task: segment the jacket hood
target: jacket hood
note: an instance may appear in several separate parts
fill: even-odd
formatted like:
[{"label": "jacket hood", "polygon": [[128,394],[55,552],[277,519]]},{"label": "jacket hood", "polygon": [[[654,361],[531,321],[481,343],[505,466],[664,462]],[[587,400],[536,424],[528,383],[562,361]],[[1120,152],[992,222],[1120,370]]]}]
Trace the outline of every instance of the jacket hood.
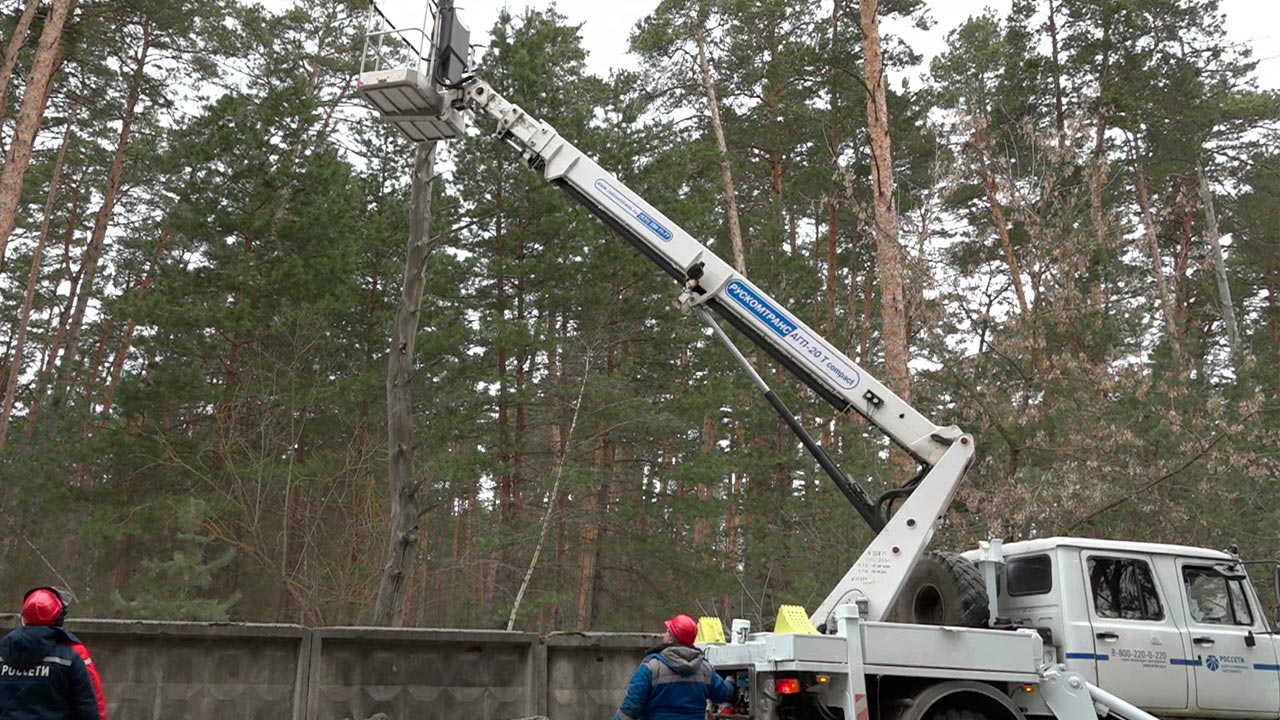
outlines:
[{"label": "jacket hood", "polygon": [[30,669],[40,664],[44,658],[52,654],[61,632],[58,628],[47,626],[23,626],[13,630],[0,641],[0,656],[6,664],[20,670]]},{"label": "jacket hood", "polygon": [[678,674],[683,675],[690,675],[697,671],[704,661],[702,652],[694,647],[679,645],[669,645],[656,655],[665,664]]}]

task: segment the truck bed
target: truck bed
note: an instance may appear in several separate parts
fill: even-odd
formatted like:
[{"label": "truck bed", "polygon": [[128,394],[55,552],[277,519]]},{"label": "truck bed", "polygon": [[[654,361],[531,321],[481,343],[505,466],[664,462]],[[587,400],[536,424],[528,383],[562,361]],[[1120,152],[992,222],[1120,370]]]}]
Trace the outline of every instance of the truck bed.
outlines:
[{"label": "truck bed", "polygon": [[[1038,634],[1027,630],[1012,631],[945,627],[875,622],[862,623],[864,630],[862,663],[866,674],[893,676],[964,678],[1031,683],[1038,683],[1043,644]],[[847,672],[849,661],[846,641],[842,636],[762,633],[750,636],[745,644],[718,645],[707,648],[707,656],[720,671],[751,667],[761,672],[819,672],[842,674]]]}]

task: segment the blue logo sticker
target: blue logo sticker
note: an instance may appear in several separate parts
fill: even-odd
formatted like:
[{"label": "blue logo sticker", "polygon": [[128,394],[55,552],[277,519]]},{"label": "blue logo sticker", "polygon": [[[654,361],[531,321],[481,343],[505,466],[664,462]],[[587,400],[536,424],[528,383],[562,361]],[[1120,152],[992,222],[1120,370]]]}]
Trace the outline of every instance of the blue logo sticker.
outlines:
[{"label": "blue logo sticker", "polygon": [[623,193],[601,178],[596,180],[594,184],[599,191],[643,225],[651,232],[665,242],[669,242],[673,237],[673,233]]},{"label": "blue logo sticker", "polygon": [[646,213],[641,211],[636,217],[642,223],[663,240],[668,241],[672,240],[672,233],[666,228]]},{"label": "blue logo sticker", "polygon": [[1205,666],[1211,671],[1218,671],[1220,667],[1220,661],[1218,657],[1214,655],[1208,655],[1205,659]]},{"label": "blue logo sticker", "polygon": [[754,314],[780,336],[785,337],[795,331],[797,325],[770,304],[762,299],[740,281],[735,280],[728,285],[727,290],[729,296],[742,306]]}]

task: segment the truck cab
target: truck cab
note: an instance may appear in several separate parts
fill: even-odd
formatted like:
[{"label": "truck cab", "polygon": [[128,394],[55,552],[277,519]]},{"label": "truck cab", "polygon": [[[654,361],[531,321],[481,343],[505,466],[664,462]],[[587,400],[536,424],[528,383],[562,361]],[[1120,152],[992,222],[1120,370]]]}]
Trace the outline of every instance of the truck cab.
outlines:
[{"label": "truck cab", "polygon": [[[996,605],[1002,622],[1038,630],[1045,641],[1046,662],[1061,663],[1091,682],[1160,717],[1280,718],[1280,638],[1271,629],[1259,598],[1239,558],[1227,552],[1164,544],[1056,537],[1005,544]],[[980,553],[973,550],[964,557],[977,561]]]}]

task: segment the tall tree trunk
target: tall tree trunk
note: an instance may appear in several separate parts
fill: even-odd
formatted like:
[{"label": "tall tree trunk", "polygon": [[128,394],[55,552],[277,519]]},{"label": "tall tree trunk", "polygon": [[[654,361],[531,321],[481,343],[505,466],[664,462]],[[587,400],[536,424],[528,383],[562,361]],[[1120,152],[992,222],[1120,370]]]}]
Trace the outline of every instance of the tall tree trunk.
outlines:
[{"label": "tall tree trunk", "polygon": [[[597,568],[597,545],[604,512],[604,487],[603,481],[600,488],[587,490],[582,500],[584,521],[580,533],[579,559],[576,588],[577,610],[575,629],[585,631],[591,629],[593,598]],[[598,476],[603,477],[605,472],[604,460],[607,455],[607,435],[599,437],[593,461]]]},{"label": "tall tree trunk", "polygon": [[[102,404],[102,414],[104,418],[109,416],[125,361],[131,348],[131,341],[137,326],[136,319],[130,317],[115,356],[109,369]],[[136,290],[138,297],[145,296],[151,287],[158,263],[168,243],[173,228],[167,223],[162,229],[160,238],[148,272]]]},{"label": "tall tree trunk", "polygon": [[[528,513],[529,491],[524,486],[525,441],[527,426],[527,400],[525,394],[527,387],[531,360],[526,340],[521,339],[516,349],[514,366],[515,414],[513,433],[511,473],[511,484],[514,501],[512,530],[522,534]],[[515,288],[515,321],[522,329],[526,327],[526,303],[525,278],[528,271],[526,264],[526,233],[522,231],[517,235]],[[513,545],[510,560],[506,563],[504,583],[515,590],[516,570],[523,558],[524,542]]]},{"label": "tall tree trunk", "polygon": [[[828,336],[835,332],[838,315],[838,262],[840,218],[839,214],[843,172],[839,162],[843,146],[838,100],[837,69],[833,66],[830,71],[831,79],[829,91],[831,95],[831,122],[826,131],[832,174],[832,185],[823,200],[826,213],[824,295],[827,315],[825,329]],[[833,9],[832,34],[834,42],[839,15],[839,2]]]},{"label": "tall tree trunk", "polygon": [[[1189,311],[1192,292],[1190,274],[1194,241],[1194,221],[1193,210],[1190,206],[1188,198],[1182,197],[1177,200],[1181,213],[1179,220],[1180,227],[1178,251],[1175,260],[1173,276],[1174,280],[1173,291],[1174,306],[1178,328],[1190,328]],[[1200,350],[1196,353],[1202,356],[1204,351]],[[1205,343],[1196,343],[1201,346]]]},{"label": "tall tree trunk", "polygon": [[65,341],[79,281],[80,274],[71,270],[71,248],[80,217],[81,200],[79,191],[73,191],[70,211],[66,228],[63,238],[63,258],[62,265],[65,278],[69,286],[67,299],[59,311],[57,327],[44,355],[44,361],[36,380],[34,393],[26,420],[23,427],[23,436],[30,437],[34,434],[43,404],[51,383],[55,363]]},{"label": "tall tree trunk", "polygon": [[[515,492],[510,469],[511,461],[509,384],[508,377],[509,351],[504,333],[498,333],[495,342],[496,373],[498,378],[497,407],[499,477],[497,501],[497,514],[500,529],[509,531],[514,524]],[[503,194],[501,185],[495,194],[495,235],[494,242],[495,292],[495,323],[502,324],[506,322],[507,298],[506,241]],[[499,551],[495,546],[492,566],[487,583],[486,596],[493,598],[497,567],[500,560]]]},{"label": "tall tree trunk", "polygon": [[[561,589],[565,581],[565,561],[569,545],[568,525],[566,517],[570,492],[562,488],[553,497],[556,541],[552,585],[557,591],[547,608],[548,628],[559,630],[563,625],[564,612],[561,602]],[[557,403],[551,406],[548,439],[549,451],[562,468],[567,460],[567,446],[563,419],[564,409]],[[563,388],[565,379],[562,359],[563,347],[558,341],[547,351],[547,366],[546,385],[552,388]],[[550,338],[560,338],[565,336],[558,333],[562,316],[556,311],[547,312],[546,334]]]},{"label": "tall tree trunk", "polygon": [[77,357],[80,336],[87,307],[92,295],[94,275],[105,245],[107,233],[118,197],[118,192],[129,145],[152,39],[150,20],[145,20],[142,26],[142,41],[132,73],[119,137],[107,178],[102,204],[97,214],[82,266],[80,283],[74,310],[69,325],[68,338],[58,375],[57,390],[64,393],[69,389]]},{"label": "tall tree trunk", "polygon": [[991,167],[987,155],[987,149],[990,145],[990,137],[985,118],[977,120],[983,125],[975,132],[974,145],[978,152],[979,164],[993,224],[999,237],[1009,271],[1021,315],[1025,318],[1029,316],[1029,310],[1022,279],[1022,273],[1014,251],[1007,222],[998,195],[998,185],[995,173]]},{"label": "tall tree trunk", "polygon": [[1164,320],[1175,362],[1179,370],[1185,368],[1186,360],[1182,337],[1176,318],[1176,312],[1165,275],[1159,248],[1157,228],[1150,204],[1148,187],[1143,166],[1139,163],[1135,168],[1135,184],[1137,199],[1141,213],[1161,310]]},{"label": "tall tree trunk", "polygon": [[[862,295],[862,304],[857,363],[864,366],[870,364],[870,336],[873,314],[875,273],[873,268],[869,267],[863,278]],[[851,287],[850,294],[851,306],[855,296],[855,289]],[[853,321],[857,316],[850,307],[850,320]],[[852,413],[846,416],[852,418]]]},{"label": "tall tree trunk", "polygon": [[712,130],[720,158],[721,176],[726,203],[727,220],[735,269],[741,273],[746,273],[744,245],[730,159],[720,116],[718,99],[711,73],[706,44],[705,18],[700,18],[695,32],[697,45],[700,74],[704,93],[707,97]]},{"label": "tall tree trunk", "polygon": [[[722,571],[736,576],[740,576],[742,538],[740,532],[741,521],[739,502],[746,492],[745,476],[739,472],[731,472],[728,479],[726,512],[725,517],[725,553],[722,562]],[[725,592],[720,599],[721,617],[733,617],[730,604],[731,596]],[[741,428],[735,423],[731,445],[737,447],[736,439],[741,435]]]},{"label": "tall tree trunk", "polygon": [[[825,272],[826,332],[829,338],[835,331],[837,318],[838,244],[840,220],[839,213],[839,202],[842,171],[839,163],[843,145],[842,113],[840,107],[839,78],[843,75],[833,56],[828,67],[829,123],[825,133],[832,172],[832,185],[824,200],[826,215]],[[830,29],[831,47],[836,47],[838,37],[841,6],[839,2],[834,2],[832,8]]]},{"label": "tall tree trunk", "polygon": [[[902,256],[899,240],[899,223],[896,212],[889,117],[887,105],[887,79],[884,69],[878,15],[878,0],[862,0],[859,5],[864,61],[864,79],[867,90],[866,108],[868,132],[872,153],[874,226],[876,243],[876,257],[881,289],[881,320],[887,375],[887,385],[909,403],[912,395],[908,362],[909,356]],[[908,455],[894,449],[893,480],[895,485],[905,484],[915,472],[915,463]]]},{"label": "tall tree trunk", "polygon": [[[82,390],[86,403],[91,406],[94,389],[98,381],[99,372],[102,368],[107,348],[115,333],[117,322],[115,317],[106,317],[102,325],[99,341],[95,349],[92,360],[89,365],[87,375],[82,378]],[[82,429],[82,438],[87,431],[87,417],[86,422]],[[124,291],[128,293],[133,292],[135,288],[131,286]]]},{"label": "tall tree trunk", "polygon": [[1239,350],[1239,333],[1221,245],[1219,229],[1212,192],[1201,162],[1197,162],[1197,172],[1199,192],[1204,211],[1207,235],[1206,239],[1210,247],[1222,315],[1228,340],[1230,354],[1228,361],[1235,365]]},{"label": "tall tree trunk", "polygon": [[76,4],[76,0],[54,0],[39,40],[17,118],[12,143],[5,156],[4,168],[0,172],[0,270],[4,265],[4,258],[8,243],[16,224],[25,176],[30,163],[36,137],[52,88],[52,83],[61,53],[61,40],[64,27]]},{"label": "tall tree trunk", "polygon": [[1048,0],[1049,9],[1048,18],[1048,27],[1051,43],[1055,108],[1055,114],[1058,150],[1061,154],[1066,152],[1065,113],[1061,78],[1062,69],[1060,60],[1059,39],[1057,20],[1057,8],[1054,0]]},{"label": "tall tree trunk", "polygon": [[410,229],[400,305],[397,309],[388,363],[388,374],[386,386],[388,411],[388,485],[391,502],[391,517],[383,570],[375,601],[373,621],[375,625],[402,625],[405,617],[405,593],[419,538],[420,506],[420,485],[414,473],[414,444],[411,388],[414,362],[414,350],[425,283],[427,261],[437,242],[430,235],[432,214],[431,201],[436,143],[430,142],[417,145],[411,194]]},{"label": "tall tree trunk", "polygon": [[839,219],[837,196],[835,189],[823,200],[826,208],[827,219],[825,257],[826,264],[825,271],[825,300],[827,316],[825,326],[826,333],[829,337],[835,332],[838,315],[837,307],[838,299],[838,253]]},{"label": "tall tree trunk", "polygon": [[19,55],[26,42],[27,35],[41,0],[27,0],[24,9],[17,22],[0,64],[0,127],[7,118],[9,88]]},{"label": "tall tree trunk", "polygon": [[590,624],[594,625],[595,618],[601,615],[602,600],[606,594],[602,591],[608,579],[608,575],[604,570],[607,566],[605,562],[608,550],[617,542],[617,525],[618,489],[622,481],[622,468],[624,464],[621,454],[624,450],[617,441],[611,438],[605,462],[606,472],[602,474],[604,481],[600,489],[600,504],[602,523],[604,527],[605,542],[596,542],[595,573],[591,597]]},{"label": "tall tree trunk", "polygon": [[[285,140],[290,143],[290,148],[282,162],[278,163],[277,169],[285,180],[277,194],[277,199],[264,235],[274,238],[281,220],[296,187],[294,175],[298,160],[304,149],[326,147],[324,142],[336,108],[347,96],[345,92],[339,92],[316,110],[322,109],[324,114],[315,135],[309,138],[304,135],[308,125],[315,119],[312,113],[300,113]],[[322,31],[315,39],[315,51],[309,54],[303,92],[300,99],[308,101],[316,99],[320,88],[319,80],[321,72],[333,53],[329,41],[331,37],[328,32]]]},{"label": "tall tree trunk", "polygon": [[1280,297],[1278,293],[1280,289],[1280,271],[1270,271],[1266,277],[1266,284],[1268,291],[1268,325],[1271,341],[1278,360],[1280,362]]},{"label": "tall tree trunk", "polygon": [[[711,548],[712,516],[707,512],[712,501],[712,493],[711,486],[704,482],[698,482],[697,489],[699,511],[694,522],[693,545],[700,553],[700,568],[709,569],[712,561]],[[703,420],[701,443],[701,452],[708,456],[716,452],[716,444],[718,439],[717,426],[714,415],[706,413]]]},{"label": "tall tree trunk", "polygon": [[[1092,257],[1104,252],[1107,246],[1108,226],[1104,194],[1109,175],[1109,168],[1106,151],[1106,136],[1109,120],[1109,108],[1102,103],[1110,85],[1111,37],[1112,12],[1104,8],[1102,19],[1102,43],[1104,48],[1098,78],[1099,92],[1096,110],[1095,142],[1086,174],[1090,191],[1090,221],[1094,234],[1094,245],[1076,248],[1068,278],[1074,289],[1076,272],[1084,272]],[[1102,282],[1093,282],[1088,289],[1088,294],[1083,296],[1088,307],[1095,311],[1101,311],[1103,307]]]},{"label": "tall tree trunk", "polygon": [[554,479],[547,501],[547,507],[542,520],[538,537],[529,565],[517,592],[509,617],[506,631],[513,631],[521,603],[537,565],[538,559],[545,542],[549,525],[560,493],[560,486],[566,461],[566,450],[573,437],[590,370],[590,357],[588,354],[583,372],[583,377],[574,406],[574,411],[569,426],[567,437],[561,436],[559,424],[552,424],[552,439],[553,465],[552,472]]},{"label": "tall tree trunk", "polygon": [[[16,392],[17,381],[24,365],[23,359],[26,340],[35,293],[41,275],[43,258],[56,201],[61,183],[64,164],[68,148],[74,138],[73,129],[77,107],[73,107],[67,122],[67,126],[52,169],[44,214],[36,247],[33,252],[29,274],[16,334],[10,367],[4,393],[3,403],[0,407],[0,451],[6,444]],[[15,35],[14,44],[19,39]]]}]

